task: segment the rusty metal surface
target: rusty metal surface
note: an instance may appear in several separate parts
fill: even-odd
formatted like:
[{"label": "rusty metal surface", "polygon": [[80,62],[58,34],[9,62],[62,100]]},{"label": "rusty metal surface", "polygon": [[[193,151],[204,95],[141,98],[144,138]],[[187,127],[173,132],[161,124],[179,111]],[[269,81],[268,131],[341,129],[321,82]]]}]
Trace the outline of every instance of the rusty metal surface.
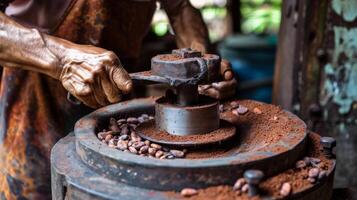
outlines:
[{"label": "rusty metal surface", "polygon": [[[356,91],[357,69],[357,42],[356,38],[357,30],[356,0],[306,1],[297,1],[284,1],[283,16],[283,21],[280,31],[277,67],[276,71],[277,89],[275,102],[298,113],[301,118],[306,121],[308,128],[324,136],[334,136],[339,144],[336,150],[339,161],[337,167],[335,183],[339,187],[349,187],[357,185],[357,179],[355,175],[357,158],[357,95]],[[284,97],[293,97],[288,99]]]},{"label": "rusty metal surface", "polygon": [[[120,151],[110,148],[97,139],[95,133],[111,117],[121,117],[136,116],[140,113],[154,114],[154,98],[148,99],[137,99],[105,107],[94,112],[78,121],[75,127],[76,143],[76,150],[80,158],[91,168],[98,173],[103,173],[110,179],[144,188],[148,188],[162,190],[179,190],[185,187],[192,187],[199,188],[221,184],[231,184],[236,180],[231,174],[242,175],[245,170],[253,167],[257,169],[261,169],[268,176],[286,169],[294,164],[296,160],[303,155],[306,145],[306,136],[307,136],[305,124],[294,115],[286,111],[282,111],[287,118],[295,118],[298,122],[293,130],[285,135],[279,142],[267,145],[264,151],[237,152],[227,156],[208,159],[185,159],[163,160],[147,158]],[[267,168],[268,163],[274,163],[274,167]],[[275,149],[280,147],[284,150],[277,152]],[[174,182],[169,180],[177,180]]]},{"label": "rusty metal surface", "polygon": [[168,102],[167,98],[163,97],[156,101],[155,108],[155,116],[156,128],[159,130],[163,130],[173,135],[184,135],[203,134],[211,132],[218,129],[220,125],[219,110],[219,102],[213,99],[201,97],[199,105],[185,107],[174,105]]},{"label": "rusty metal surface", "polygon": [[[202,146],[212,146],[216,144],[217,145],[221,144],[231,139],[235,136],[236,132],[236,127],[233,125],[223,120],[219,123],[224,126],[225,134],[219,134],[218,132],[222,130],[220,128],[214,131],[207,133],[208,134],[213,134],[218,133],[221,137],[214,137],[210,140],[200,141],[201,140],[177,141],[168,140],[164,138],[159,138],[161,139],[151,137],[146,134],[146,131],[154,131],[155,129],[155,125],[153,121],[145,123],[144,123],[138,127],[137,128],[137,132],[142,138],[158,144],[164,145],[172,147],[187,148],[193,148],[198,147],[202,148]],[[200,137],[200,134],[195,137]],[[203,133],[201,136],[204,137]]]},{"label": "rusty metal surface", "polygon": [[[113,180],[105,173],[99,173],[87,166],[76,153],[75,146],[75,136],[70,134],[59,141],[54,147],[51,152],[52,180],[52,184],[53,200],[60,200],[64,199],[75,200],[88,199],[92,200],[113,199],[130,200],[134,199],[139,200],[155,199],[159,200],[182,199],[166,195],[164,191],[146,189],[133,186]],[[323,181],[311,186],[302,192],[292,194],[289,199],[294,199],[313,200],[317,199],[326,200],[330,199],[332,191],[333,174],[335,167],[335,163],[328,173],[328,178]],[[266,199],[275,199],[270,197],[263,197]]]}]

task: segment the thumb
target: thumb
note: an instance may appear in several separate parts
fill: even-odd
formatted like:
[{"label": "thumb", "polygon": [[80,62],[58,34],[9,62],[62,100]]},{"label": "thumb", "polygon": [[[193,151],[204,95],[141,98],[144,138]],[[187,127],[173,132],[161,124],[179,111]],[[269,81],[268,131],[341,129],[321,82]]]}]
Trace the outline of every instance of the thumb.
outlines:
[{"label": "thumb", "polygon": [[233,73],[230,62],[224,59],[222,59],[220,68],[220,72],[224,80],[229,80],[233,79],[234,74]]},{"label": "thumb", "polygon": [[129,75],[124,69],[124,68],[120,66],[118,67],[113,67],[111,71],[112,71],[111,78],[113,83],[115,83],[118,88],[119,89],[121,90],[123,94],[127,94],[131,92],[133,87],[133,84],[131,79]]}]

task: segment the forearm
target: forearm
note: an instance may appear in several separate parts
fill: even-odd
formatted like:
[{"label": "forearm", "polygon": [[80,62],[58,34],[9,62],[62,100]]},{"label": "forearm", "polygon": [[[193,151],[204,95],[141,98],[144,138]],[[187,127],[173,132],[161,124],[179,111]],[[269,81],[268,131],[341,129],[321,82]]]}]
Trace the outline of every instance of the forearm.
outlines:
[{"label": "forearm", "polygon": [[66,41],[41,33],[37,30],[27,28],[15,22],[0,11],[0,65],[6,67],[14,67],[43,73],[55,78],[58,78],[59,71],[61,60],[65,51]]},{"label": "forearm", "polygon": [[208,44],[209,44],[208,31],[203,20],[200,12],[190,4],[188,0],[178,0],[175,2],[168,0],[161,0],[164,8],[168,14],[170,21],[171,25],[174,29],[178,47],[181,48],[186,47],[190,47],[203,52],[206,52]]}]

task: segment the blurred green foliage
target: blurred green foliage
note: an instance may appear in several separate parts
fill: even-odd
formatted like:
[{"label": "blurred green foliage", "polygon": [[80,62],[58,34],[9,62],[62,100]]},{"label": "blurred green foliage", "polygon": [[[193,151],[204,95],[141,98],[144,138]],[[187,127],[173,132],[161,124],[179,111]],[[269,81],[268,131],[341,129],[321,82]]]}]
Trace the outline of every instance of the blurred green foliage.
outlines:
[{"label": "blurred green foliage", "polygon": [[243,33],[276,33],[279,28],[281,17],[281,0],[241,0],[241,6],[240,8],[242,16],[242,23],[241,27]]}]

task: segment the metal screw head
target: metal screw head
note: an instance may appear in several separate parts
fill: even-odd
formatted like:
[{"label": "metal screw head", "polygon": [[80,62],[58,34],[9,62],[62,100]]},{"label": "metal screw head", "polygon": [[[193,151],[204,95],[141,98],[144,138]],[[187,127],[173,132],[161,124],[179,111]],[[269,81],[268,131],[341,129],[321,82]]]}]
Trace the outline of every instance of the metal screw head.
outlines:
[{"label": "metal screw head", "polygon": [[320,140],[320,144],[324,147],[322,148],[330,149],[334,148],[336,145],[336,140],[332,137],[321,137]]},{"label": "metal screw head", "polygon": [[258,170],[246,170],[243,175],[244,177],[248,183],[249,184],[255,185],[259,184],[264,177],[264,173],[262,171]]}]

